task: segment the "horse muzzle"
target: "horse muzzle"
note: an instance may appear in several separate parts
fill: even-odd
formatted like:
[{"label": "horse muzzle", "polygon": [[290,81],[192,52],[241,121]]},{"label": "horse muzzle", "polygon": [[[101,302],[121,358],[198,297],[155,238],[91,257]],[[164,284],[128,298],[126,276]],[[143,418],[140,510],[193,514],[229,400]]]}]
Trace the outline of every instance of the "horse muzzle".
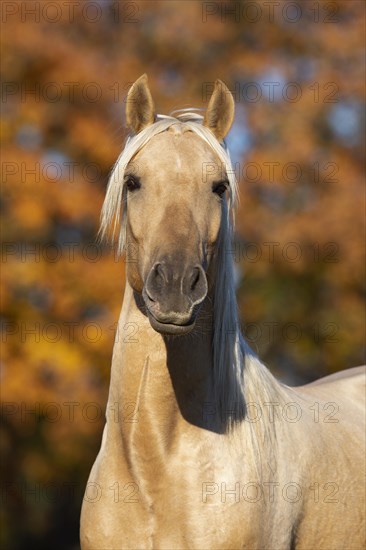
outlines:
[{"label": "horse muzzle", "polygon": [[154,263],[146,279],[142,294],[147,310],[151,326],[157,331],[163,334],[174,335],[182,335],[188,333],[194,328],[197,314],[203,301],[207,294],[208,288],[206,275],[201,265],[188,266],[184,268],[163,261]]}]

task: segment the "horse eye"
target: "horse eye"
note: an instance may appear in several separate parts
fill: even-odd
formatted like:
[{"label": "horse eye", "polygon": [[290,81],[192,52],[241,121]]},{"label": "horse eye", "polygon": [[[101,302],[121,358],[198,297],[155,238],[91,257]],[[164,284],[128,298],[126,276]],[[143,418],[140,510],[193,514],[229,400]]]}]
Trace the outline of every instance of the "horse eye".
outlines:
[{"label": "horse eye", "polygon": [[229,185],[227,181],[221,181],[213,184],[212,189],[212,191],[220,197],[222,197],[228,188],[228,184]]},{"label": "horse eye", "polygon": [[125,177],[125,184],[128,190],[130,191],[134,191],[140,188],[141,186],[140,180],[135,176],[129,175]]}]

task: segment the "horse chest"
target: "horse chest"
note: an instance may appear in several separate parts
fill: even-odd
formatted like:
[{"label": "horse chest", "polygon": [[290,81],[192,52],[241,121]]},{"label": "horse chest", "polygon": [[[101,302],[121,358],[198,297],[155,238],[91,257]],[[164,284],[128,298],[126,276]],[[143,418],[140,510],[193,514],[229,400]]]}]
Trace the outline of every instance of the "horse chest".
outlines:
[{"label": "horse chest", "polygon": [[[169,452],[165,451],[154,442],[135,438],[134,452],[131,463],[141,499],[141,522],[150,530],[152,548],[217,548],[234,549],[246,547],[255,548],[260,538],[261,525],[259,518],[262,512],[262,502],[255,506],[243,497],[243,488],[252,476],[243,466],[233,468],[232,458],[227,450],[214,442],[200,441],[192,441],[188,434],[184,434],[173,442]],[[211,433],[206,439],[216,439]]]}]

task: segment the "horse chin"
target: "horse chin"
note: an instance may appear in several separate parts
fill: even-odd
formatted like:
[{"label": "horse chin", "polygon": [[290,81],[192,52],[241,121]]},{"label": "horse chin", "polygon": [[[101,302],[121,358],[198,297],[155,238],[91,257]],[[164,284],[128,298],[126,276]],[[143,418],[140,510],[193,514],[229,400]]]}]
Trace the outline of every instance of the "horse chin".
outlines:
[{"label": "horse chin", "polygon": [[172,336],[177,336],[184,335],[190,333],[193,329],[195,325],[195,320],[194,320],[188,324],[180,325],[179,324],[165,323],[158,321],[149,311],[148,316],[151,325],[153,329],[163,335]]}]

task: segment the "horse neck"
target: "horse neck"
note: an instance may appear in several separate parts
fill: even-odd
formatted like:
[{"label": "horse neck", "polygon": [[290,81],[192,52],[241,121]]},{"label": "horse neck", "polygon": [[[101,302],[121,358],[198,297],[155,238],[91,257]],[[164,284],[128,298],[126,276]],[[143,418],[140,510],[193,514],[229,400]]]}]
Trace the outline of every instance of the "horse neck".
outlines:
[{"label": "horse neck", "polygon": [[[277,399],[281,387],[245,344],[241,337],[237,318],[235,294],[228,268],[226,272],[227,280],[220,278],[216,269],[223,259],[222,253],[213,264],[213,284],[198,315],[195,328],[188,335],[176,337],[165,337],[153,330],[145,313],[141,296],[134,292],[127,282],[113,355],[109,401],[107,415],[115,421],[117,408],[120,421],[119,427],[125,435],[143,428],[167,441],[175,429],[186,429],[193,426],[223,434],[246,418],[246,401],[260,403],[273,397]],[[225,292],[219,300],[216,294]]]},{"label": "horse neck", "polygon": [[[212,407],[215,399],[213,390],[212,369],[212,324],[211,297],[207,298],[201,310],[194,330],[188,335],[176,337],[165,337],[153,330],[141,306],[141,299],[126,282],[125,294],[114,347],[108,410],[111,418],[115,418],[117,406],[120,412],[129,409],[131,422],[123,422],[119,425],[123,431],[134,429],[134,422],[156,421],[162,430],[171,430],[177,424],[189,423],[201,427],[205,426],[205,410]],[[211,422],[212,418],[207,418],[207,422]]]}]

